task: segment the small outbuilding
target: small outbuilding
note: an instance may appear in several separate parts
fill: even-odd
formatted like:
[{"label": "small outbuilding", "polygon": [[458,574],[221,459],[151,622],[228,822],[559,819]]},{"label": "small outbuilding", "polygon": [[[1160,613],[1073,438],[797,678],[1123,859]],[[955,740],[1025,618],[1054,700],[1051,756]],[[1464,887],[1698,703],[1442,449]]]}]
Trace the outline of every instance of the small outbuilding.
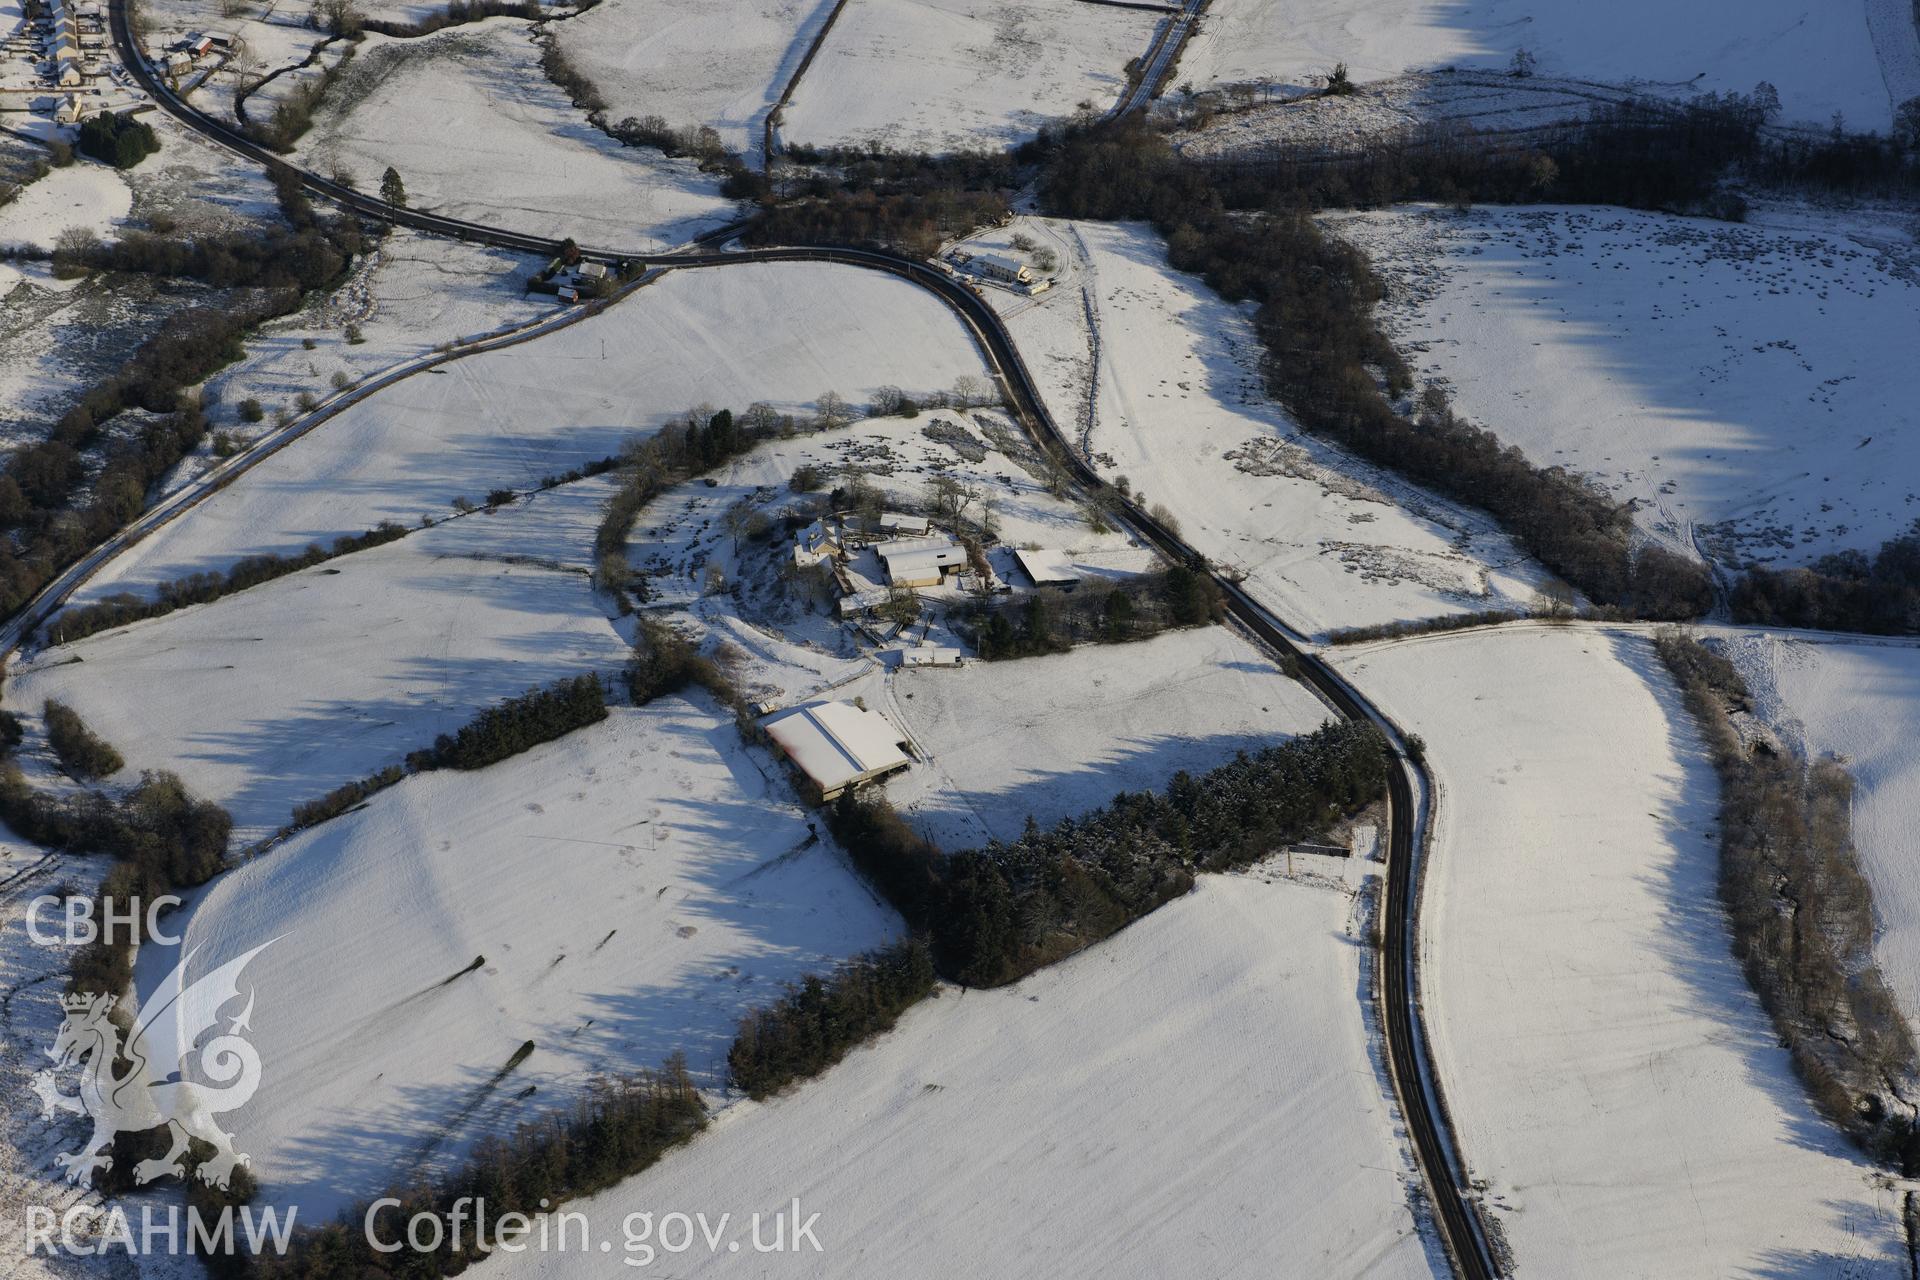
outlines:
[{"label": "small outbuilding", "polygon": [[908,536],[925,536],[931,532],[931,518],[892,511],[881,513],[877,524],[881,531],[896,538]]},{"label": "small outbuilding", "polygon": [[1015,556],[1022,570],[1036,586],[1072,586],[1080,581],[1080,575],[1073,567],[1070,557],[1062,551],[1015,549]]},{"label": "small outbuilding", "polygon": [[848,702],[831,701],[805,704],[768,716],[761,722],[770,739],[818,786],[824,799],[833,799],[845,791],[871,781],[878,780],[910,767],[911,761],[905,750],[906,736],[884,717]]}]

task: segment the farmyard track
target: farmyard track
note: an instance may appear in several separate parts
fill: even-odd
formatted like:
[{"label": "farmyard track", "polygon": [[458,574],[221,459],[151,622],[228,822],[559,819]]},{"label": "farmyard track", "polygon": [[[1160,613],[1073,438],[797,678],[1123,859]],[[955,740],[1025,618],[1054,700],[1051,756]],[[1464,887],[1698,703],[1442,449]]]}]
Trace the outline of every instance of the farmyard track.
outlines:
[{"label": "farmyard track", "polygon": [[[1235,619],[1278,657],[1296,664],[1302,678],[1344,717],[1376,722],[1397,744],[1389,781],[1390,836],[1387,863],[1381,994],[1388,1065],[1444,1244],[1458,1274],[1470,1280],[1491,1280],[1500,1273],[1466,1187],[1428,1057],[1419,1003],[1417,953],[1419,843],[1426,822],[1413,782],[1420,765],[1398,750],[1398,733],[1384,715],[1237,585],[1207,567]],[[823,261],[887,272],[930,291],[963,320],[994,367],[1018,419],[1038,444],[1059,456],[1086,490],[1107,492],[1133,530],[1167,557],[1201,567],[1206,563],[1187,543],[1110,488],[1079,455],[1054,421],[1005,326],[983,298],[928,263],[864,249],[798,246],[664,255],[596,247],[584,249],[594,258],[642,260],[659,269],[699,269],[754,262]],[[399,207],[304,170],[293,169],[307,189],[369,218],[496,247],[549,256],[559,251],[560,241]],[[200,483],[180,493],[68,570],[0,634],[0,644],[9,652],[125,545],[192,507],[233,478],[224,474],[217,483]],[[119,56],[157,106],[197,133],[260,165],[289,170],[287,163],[236,130],[176,99],[147,67],[131,36],[124,0],[112,0],[111,31]],[[318,424],[317,418],[300,420],[277,449]],[[380,386],[415,370],[405,367],[380,380]],[[249,450],[247,466],[266,454]],[[1423,776],[1421,795],[1432,795]]]}]

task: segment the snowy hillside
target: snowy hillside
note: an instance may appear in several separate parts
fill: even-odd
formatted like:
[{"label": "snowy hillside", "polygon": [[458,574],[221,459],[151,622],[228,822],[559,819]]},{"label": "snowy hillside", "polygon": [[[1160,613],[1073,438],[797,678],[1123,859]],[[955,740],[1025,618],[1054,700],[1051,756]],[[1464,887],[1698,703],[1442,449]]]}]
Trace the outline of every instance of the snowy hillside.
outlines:
[{"label": "snowy hillside", "polygon": [[1434,1057],[1468,1168],[1520,1271],[1576,1277],[1834,1274],[1892,1279],[1906,1273],[1898,1200],[1840,1133],[1819,1120],[1734,958],[1716,894],[1715,776],[1650,641],[1624,633],[1534,626],[1340,650],[1337,665],[1407,729],[1423,735],[1438,795],[1421,921],[1424,1002]]},{"label": "snowy hillside", "polygon": [[1170,632],[1146,641],[1015,661],[974,664],[960,670],[900,671],[892,681],[890,708],[928,756],[929,769],[911,771],[887,785],[888,798],[943,847],[960,848],[1018,838],[1029,816],[1044,826],[1106,804],[1119,791],[1159,790],[1178,771],[1202,772],[1232,758],[1316,728],[1331,715],[1306,687],[1287,678],[1261,651],[1226,627]]},{"label": "snowy hillside", "polygon": [[[1206,878],[1198,889],[1090,951],[1003,990],[946,991],[818,1082],[768,1104],[740,1103],[706,1134],[647,1173],[574,1206],[607,1234],[632,1210],[773,1211],[795,1197],[820,1215],[821,1253],[687,1252],[670,1257],[675,1274],[771,1277],[950,1275],[958,1258],[967,1274],[1246,1278],[1290,1275],[1405,1280],[1446,1274],[1423,1243],[1406,1201],[1411,1171],[1368,1049],[1354,903],[1340,890],[1248,876]],[[479,1273],[507,1280],[633,1274],[617,1250],[609,1258],[534,1252],[490,1260]]]},{"label": "snowy hillside", "polygon": [[1062,283],[1035,301],[1004,293],[1003,311],[1058,422],[1077,435],[1081,450],[1110,481],[1125,476],[1137,494],[1177,515],[1184,538],[1222,567],[1245,575],[1250,589],[1305,632],[1498,607],[1527,607],[1544,577],[1485,516],[1455,507],[1305,435],[1266,393],[1259,374],[1260,347],[1246,310],[1224,302],[1201,281],[1167,267],[1161,238],[1142,225],[1047,223],[1063,264]]},{"label": "snowy hillside", "polygon": [[616,676],[628,659],[629,645],[616,633],[587,579],[593,532],[609,484],[600,479],[566,486],[492,513],[482,511],[204,605],[50,649],[16,668],[8,692],[35,713],[47,697],[67,702],[124,754],[134,777],[141,768],[172,768],[199,794],[230,809],[241,842],[262,838],[287,822],[292,807],[387,766],[470,720],[481,708],[559,678],[594,671]]},{"label": "snowy hillside", "polygon": [[258,552],[298,550],[310,540],[363,531],[385,518],[408,524],[449,513],[455,497],[479,501],[494,487],[528,488],[545,476],[616,454],[625,440],[701,403],[741,410],[759,400],[786,411],[805,411],[828,389],[861,403],[883,384],[932,390],[983,370],[968,334],[940,304],[904,282],[874,272],[823,264],[768,264],[669,273],[600,315],[518,346],[458,360],[378,393],[257,467],[184,520],[147,539],[88,587],[88,597],[152,585]]},{"label": "snowy hillside", "polygon": [[608,99],[611,120],[660,116],[672,127],[709,126],[717,130],[724,146],[758,165],[766,118],[835,4],[830,0],[606,0],[578,17],[556,25],[554,33],[566,55]]},{"label": "snowy hillside", "polygon": [[1458,409],[1543,466],[1562,465],[1595,477],[1636,508],[1641,527],[1679,549],[1703,551],[1729,563],[1805,564],[1831,551],[1875,548],[1920,518],[1920,436],[1911,407],[1920,392],[1920,366],[1909,357],[1920,328],[1920,254],[1896,228],[1870,218],[1768,207],[1748,226],[1596,206],[1468,212],[1421,208],[1333,217],[1329,224],[1366,251],[1389,282],[1385,326],[1422,377],[1452,389]]},{"label": "snowy hillside", "polygon": [[[422,774],[218,880],[194,899],[184,932],[198,972],[275,939],[246,971],[260,997],[253,1038],[267,1067],[259,1093],[234,1119],[270,1201],[293,1204],[311,1221],[461,1155],[474,1139],[561,1105],[598,1072],[628,1071],[681,1051],[702,1084],[719,1085],[735,1024],[745,1009],[777,997],[781,982],[891,939],[899,925],[810,828],[767,763],[743,752],[730,717],[705,704],[669,699],[643,709],[615,709],[609,720],[485,771]],[[146,948],[137,980],[148,991],[179,958],[173,948]],[[533,1053],[499,1075],[525,1041]]]},{"label": "snowy hillside", "polygon": [[1257,80],[1309,87],[1340,61],[1347,63],[1356,82],[1380,80],[1410,70],[1454,66],[1506,70],[1518,49],[1530,51],[1543,74],[1638,85],[1654,93],[1747,92],[1763,79],[1776,85],[1789,120],[1823,125],[1838,111],[1856,128],[1886,130],[1894,104],[1920,89],[1919,85],[1893,96],[1882,63],[1897,73],[1906,65],[1898,26],[1868,12],[1879,0],[1809,6],[1796,0],[1702,0],[1682,6],[1657,0],[1622,0],[1601,6],[1574,0],[1478,0],[1442,5],[1403,0],[1214,0],[1178,67],[1178,78],[1197,87]]},{"label": "snowy hillside", "polygon": [[498,19],[407,41],[371,35],[333,89],[299,151],[302,163],[325,172],[349,173],[360,190],[377,191],[388,165],[402,174],[411,206],[464,219],[508,223],[527,233],[635,252],[676,245],[733,221],[737,207],[719,195],[717,179],[699,173],[691,160],[669,160],[654,151],[623,147],[592,126],[544,75],[524,22]]},{"label": "snowy hillside", "polygon": [[1151,13],[1073,0],[849,0],[815,60],[798,85],[778,133],[784,142],[824,147],[874,144],[902,151],[1003,150],[1032,137],[1044,123],[1074,116],[1085,105],[1097,114],[1111,108],[1126,87],[1125,64],[1147,53],[1158,19]]}]

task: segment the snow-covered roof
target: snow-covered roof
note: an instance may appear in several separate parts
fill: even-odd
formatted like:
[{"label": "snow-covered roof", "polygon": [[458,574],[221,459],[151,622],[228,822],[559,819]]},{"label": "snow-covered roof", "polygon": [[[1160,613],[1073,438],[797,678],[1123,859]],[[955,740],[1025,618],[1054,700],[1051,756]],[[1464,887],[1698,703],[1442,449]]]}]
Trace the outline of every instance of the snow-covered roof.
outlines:
[{"label": "snow-covered roof", "polygon": [[890,511],[882,513],[879,520],[879,527],[887,532],[896,533],[927,534],[931,526],[929,517]]},{"label": "snow-covered roof", "polygon": [[1015,549],[1015,556],[1023,571],[1038,585],[1057,585],[1074,583],[1080,580],[1080,575],[1074,568],[1070,557],[1063,551],[1042,549],[1031,550]]},{"label": "snow-covered roof", "polygon": [[963,566],[968,562],[966,550],[943,538],[900,539],[881,545],[877,550],[885,564],[889,579],[895,581],[920,581],[935,576],[945,568]]},{"label": "snow-covered roof", "polygon": [[840,542],[838,531],[832,527],[823,519],[817,519],[800,530],[796,536],[796,546],[810,553],[818,553],[831,546],[838,546]]},{"label": "snow-covered roof", "polygon": [[901,748],[903,736],[886,718],[846,702],[821,702],[802,705],[767,717],[762,723],[770,738],[830,797],[858,783],[907,767],[911,762]]},{"label": "snow-covered roof", "polygon": [[885,604],[890,597],[888,589],[877,587],[862,587],[842,596],[838,603],[838,612],[843,618],[856,616]]},{"label": "snow-covered roof", "polygon": [[1005,274],[1011,277],[1016,277],[1027,270],[1026,264],[1012,258],[997,253],[982,253],[975,256],[972,261],[982,267],[991,271]]},{"label": "snow-covered roof", "polygon": [[951,539],[943,535],[896,538],[877,544],[874,549],[882,557],[954,545]]}]

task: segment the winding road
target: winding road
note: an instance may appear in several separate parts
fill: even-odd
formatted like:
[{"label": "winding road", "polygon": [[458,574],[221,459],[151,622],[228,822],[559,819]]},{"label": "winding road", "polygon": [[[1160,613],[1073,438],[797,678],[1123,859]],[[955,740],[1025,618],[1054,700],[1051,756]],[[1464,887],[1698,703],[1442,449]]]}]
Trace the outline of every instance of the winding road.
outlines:
[{"label": "winding road", "polygon": [[[1388,1065],[1441,1237],[1458,1275],[1468,1280],[1492,1280],[1500,1273],[1471,1197],[1432,1070],[1421,1015],[1417,964],[1418,887],[1428,781],[1392,723],[1272,613],[1212,567],[1177,535],[1104,483],[1055,423],[1002,320],[983,298],[930,264],[879,251],[834,247],[793,246],[667,254],[628,252],[600,247],[584,251],[598,260],[643,261],[656,270],[704,269],[748,262],[827,261],[890,273],[933,292],[966,324],[999,378],[1014,414],[1038,445],[1062,459],[1083,489],[1108,494],[1124,520],[1142,538],[1174,561],[1206,567],[1227,601],[1230,614],[1278,658],[1296,664],[1301,676],[1342,716],[1379,724],[1396,748],[1389,780],[1389,827],[1380,996]],[[270,453],[295,441],[346,405],[333,401],[169,497],[66,571],[0,632],[0,657],[9,654],[121,549],[181,515]],[[310,172],[295,170],[307,189],[367,217],[469,241],[548,256],[561,248],[556,240],[398,207]],[[200,134],[259,164],[284,169],[291,166],[234,129],[175,98],[145,64],[131,35],[124,0],[112,0],[110,28],[119,56],[159,108]],[[573,311],[457,353],[524,341],[580,317]],[[453,355],[440,355],[400,367],[352,393],[354,400]],[[1190,0],[1182,16],[1168,23],[1169,38],[1198,12],[1200,0]],[[1154,53],[1155,67],[1169,57],[1178,40],[1166,39]]]}]

